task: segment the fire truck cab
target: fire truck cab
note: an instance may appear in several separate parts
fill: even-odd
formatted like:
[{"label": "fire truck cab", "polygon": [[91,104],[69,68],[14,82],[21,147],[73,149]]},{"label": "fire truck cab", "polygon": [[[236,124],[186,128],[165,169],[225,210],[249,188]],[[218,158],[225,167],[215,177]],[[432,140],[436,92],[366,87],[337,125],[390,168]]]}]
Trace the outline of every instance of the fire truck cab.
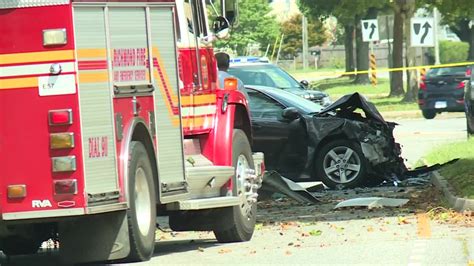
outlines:
[{"label": "fire truck cab", "polygon": [[0,249],[7,255],[35,253],[45,239],[59,239],[60,256],[69,262],[109,261],[113,260],[140,261],[149,260],[153,253],[157,215],[169,216],[170,227],[174,230],[212,230],[219,242],[248,241],[252,236],[255,223],[257,193],[264,171],[263,154],[251,154],[251,128],[247,101],[232,79],[226,80],[224,88],[220,88],[212,43],[213,39],[227,35],[230,21],[237,20],[236,0],[220,0],[221,14],[209,28],[208,11],[217,15],[212,0],[2,0],[0,5],[0,142]]}]

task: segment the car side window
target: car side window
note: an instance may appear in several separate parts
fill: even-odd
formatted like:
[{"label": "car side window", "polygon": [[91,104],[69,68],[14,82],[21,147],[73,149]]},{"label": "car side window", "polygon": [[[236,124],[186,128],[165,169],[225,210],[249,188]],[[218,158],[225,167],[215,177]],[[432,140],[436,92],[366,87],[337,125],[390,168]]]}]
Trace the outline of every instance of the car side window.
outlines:
[{"label": "car side window", "polygon": [[252,117],[257,118],[269,118],[276,119],[281,118],[282,110],[284,109],[282,105],[274,100],[263,94],[259,92],[251,90],[248,90],[249,100],[250,109]]}]

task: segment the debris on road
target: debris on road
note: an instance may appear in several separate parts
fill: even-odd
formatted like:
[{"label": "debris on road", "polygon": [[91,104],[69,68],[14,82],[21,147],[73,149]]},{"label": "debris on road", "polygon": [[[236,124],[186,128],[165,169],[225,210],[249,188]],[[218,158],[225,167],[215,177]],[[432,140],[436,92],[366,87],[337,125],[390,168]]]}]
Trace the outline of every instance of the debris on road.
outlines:
[{"label": "debris on road", "polygon": [[278,173],[274,171],[265,173],[263,180],[262,186],[259,190],[259,194],[266,194],[281,193],[301,203],[312,204],[318,203],[321,201],[315,197],[300,185],[282,176]]},{"label": "debris on road", "polygon": [[373,197],[366,197],[364,198],[357,198],[351,199],[338,203],[334,208],[334,209],[347,207],[368,207],[368,209],[387,207],[398,207],[402,206],[408,202],[410,200],[406,199],[389,198]]}]

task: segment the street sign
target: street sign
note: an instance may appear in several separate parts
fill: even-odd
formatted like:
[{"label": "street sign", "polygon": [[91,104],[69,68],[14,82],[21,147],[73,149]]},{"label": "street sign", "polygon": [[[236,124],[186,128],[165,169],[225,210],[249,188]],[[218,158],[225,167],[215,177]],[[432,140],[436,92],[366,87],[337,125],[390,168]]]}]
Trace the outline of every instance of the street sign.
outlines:
[{"label": "street sign", "polygon": [[377,41],[379,40],[379,31],[378,23],[377,19],[371,19],[369,20],[361,20],[362,26],[362,37],[364,42],[368,42]]},{"label": "street sign", "polygon": [[411,46],[414,47],[432,47],[435,45],[434,40],[434,22],[433,18],[412,18],[410,24]]}]

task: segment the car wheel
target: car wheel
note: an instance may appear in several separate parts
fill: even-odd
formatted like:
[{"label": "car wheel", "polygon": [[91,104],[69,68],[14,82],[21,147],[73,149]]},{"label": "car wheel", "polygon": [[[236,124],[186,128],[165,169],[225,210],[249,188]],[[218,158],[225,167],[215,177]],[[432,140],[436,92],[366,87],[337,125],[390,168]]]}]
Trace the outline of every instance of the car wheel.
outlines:
[{"label": "car wheel", "polygon": [[233,184],[236,195],[241,198],[241,202],[238,206],[228,207],[224,209],[219,218],[222,219],[223,223],[230,226],[223,230],[217,227],[214,231],[217,240],[222,243],[249,241],[252,237],[254,230],[256,219],[257,206],[256,201],[251,199],[252,195],[250,195],[251,183],[249,183],[249,176],[254,168],[254,164],[251,150],[249,142],[244,132],[239,129],[234,129],[233,136],[232,154],[233,166],[235,167],[236,183]]},{"label": "car wheel", "polygon": [[436,112],[432,110],[422,110],[422,114],[425,119],[431,119],[435,118],[436,114]]},{"label": "car wheel", "polygon": [[366,181],[367,161],[361,149],[360,145],[352,141],[346,140],[335,140],[337,141],[332,141],[323,146],[318,155],[316,161],[316,168],[317,174],[321,179],[324,184],[331,188],[336,188],[341,186],[347,188],[352,188],[361,185]]}]

